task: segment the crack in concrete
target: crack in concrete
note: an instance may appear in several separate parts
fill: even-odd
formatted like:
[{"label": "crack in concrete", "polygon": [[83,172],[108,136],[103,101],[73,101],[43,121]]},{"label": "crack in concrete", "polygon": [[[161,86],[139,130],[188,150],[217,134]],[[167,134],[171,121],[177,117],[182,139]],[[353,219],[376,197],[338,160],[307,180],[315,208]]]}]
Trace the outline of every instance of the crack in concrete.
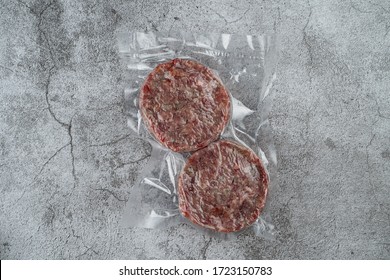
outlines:
[{"label": "crack in concrete", "polygon": [[52,50],[50,42],[48,37],[46,33],[41,27],[42,22],[44,14],[54,3],[56,1],[52,1],[45,6],[39,13],[31,8],[31,7],[24,2],[20,0],[15,0],[24,6],[29,9],[30,13],[34,15],[34,16],[38,18],[38,23],[37,27],[38,29],[38,33],[42,34],[48,46],[49,47],[44,49],[47,49],[49,51],[51,59],[55,66],[57,67],[56,61],[54,58],[53,50]]},{"label": "crack in concrete", "polygon": [[126,200],[128,199],[122,199],[117,196],[117,194],[110,190],[105,188],[97,188],[99,189],[95,189],[95,190],[108,192],[110,194],[116,199],[119,201],[124,202],[128,201]]},{"label": "crack in concrete", "polygon": [[307,28],[311,19],[313,9],[310,3],[310,1],[308,1],[307,0],[310,11],[309,9],[309,15],[308,15],[306,23],[303,29],[302,30],[303,34],[303,38],[302,40],[308,51],[309,57],[309,65],[308,73],[310,85],[312,84],[312,76],[313,58],[313,52],[312,47],[309,42],[307,32]]},{"label": "crack in concrete", "polygon": [[[73,220],[71,220],[70,223],[72,234],[68,234],[65,244],[67,244],[69,241],[70,237],[73,237],[80,240],[82,244],[85,248],[88,248],[83,252],[73,258],[76,258],[81,257],[85,255],[90,251],[91,251],[97,255],[99,255],[99,253],[95,250],[93,249],[94,243],[90,246],[87,246],[83,237],[77,234],[76,233],[73,227]],[[63,208],[63,212],[65,213],[65,208]]]},{"label": "crack in concrete", "polygon": [[132,134],[126,134],[126,135],[119,138],[110,142],[107,142],[99,144],[92,144],[88,146],[90,147],[94,147],[107,146],[119,143],[120,141],[124,140],[130,136]]},{"label": "crack in concrete", "polygon": [[[369,154],[368,149],[372,144],[372,143],[376,136],[376,134],[371,133],[371,138],[369,142],[366,146],[365,148],[366,158],[366,162],[368,174],[368,178],[370,187],[372,190],[372,196],[377,204],[379,208],[380,212],[387,213],[387,216],[390,218],[390,214],[388,210],[389,210],[387,206],[386,208],[386,205],[380,203],[377,196],[375,189],[375,186],[372,180],[372,174],[371,170],[372,168],[369,162]],[[376,121],[371,125],[373,126],[378,122]],[[374,212],[371,216],[371,219],[374,214],[378,212]],[[385,209],[385,210],[383,209],[384,207]],[[390,219],[389,219],[388,221],[390,221]]]},{"label": "crack in concrete", "polygon": [[53,205],[49,203],[50,206],[46,208],[52,213],[52,214],[49,221],[48,221],[51,226],[52,229],[52,231],[54,226],[53,223],[56,216]]},{"label": "crack in concrete", "polygon": [[[53,49],[51,46],[51,43],[47,34],[42,28],[42,23],[44,19],[44,15],[47,10],[56,2],[52,1],[46,5],[44,7],[40,12],[36,11],[24,2],[20,0],[17,0],[19,3],[29,9],[29,10],[38,20],[37,29],[38,27],[38,32],[44,39],[46,43],[47,47],[42,47],[49,51],[50,58],[54,66],[51,67],[48,72],[48,76],[46,82],[44,86],[45,90],[45,98],[48,110],[52,118],[59,124],[66,129],[69,136],[69,143],[59,149],[49,160],[45,162],[37,176],[34,177],[34,182],[41,173],[50,160],[56,156],[62,149],[70,145],[70,152],[72,168],[73,184],[74,189],[77,185],[78,180],[77,180],[75,164],[74,147],[74,142],[72,132],[72,126],[73,116],[70,121],[69,124],[59,119],[54,112],[51,105],[49,97],[51,79],[53,74],[53,69],[58,69]],[[22,195],[18,200],[22,198],[25,193],[25,190]]]},{"label": "crack in concrete", "polygon": [[206,260],[206,254],[209,247],[212,241],[212,237],[209,238],[209,239],[201,249],[200,253],[201,259]]},{"label": "crack in concrete", "polygon": [[48,110],[53,119],[63,127],[66,127],[64,128],[68,129],[69,125],[64,122],[60,121],[54,113],[51,107],[49,96],[49,89],[51,81],[51,78],[53,74],[52,71],[55,67],[54,66],[49,69],[49,74],[47,80],[45,84],[45,98]]},{"label": "crack in concrete", "polygon": [[390,31],[390,23],[386,23],[385,26],[385,33],[383,37],[383,39],[385,39],[389,33]]},{"label": "crack in concrete", "polygon": [[74,258],[78,258],[83,256],[87,254],[90,250],[91,251],[97,255],[99,255],[99,253],[94,250],[93,247],[94,246],[96,242],[95,242],[90,246],[88,246],[86,245],[83,237],[75,234],[75,230],[73,228],[73,221],[71,221],[72,232],[72,236],[76,238],[81,240],[81,242],[85,248],[87,248],[84,252],[74,257]]},{"label": "crack in concrete", "polygon": [[[359,7],[351,0],[350,1],[350,6],[356,11],[360,13],[367,14],[374,14],[377,12],[375,11],[370,11],[364,10]],[[373,7],[379,8],[381,10],[386,13],[390,13],[390,10],[389,10],[385,8],[381,5],[377,3],[374,3],[370,1],[367,1],[367,3],[368,3]]]},{"label": "crack in concrete", "polygon": [[50,2],[39,14],[40,15],[36,15],[38,18],[38,32],[43,35],[45,42],[46,40],[47,46],[48,51],[49,50],[51,60],[57,69],[57,64],[55,59],[54,58],[53,49],[52,49],[50,41],[46,33],[41,27],[43,16],[46,10],[50,7],[51,7],[54,2]]},{"label": "crack in concrete", "polygon": [[24,196],[27,190],[26,187],[23,191],[22,195],[16,200],[16,203],[18,203]]},{"label": "crack in concrete", "polygon": [[240,17],[232,21],[228,21],[226,18],[217,11],[212,8],[208,8],[212,11],[219,17],[224,20],[227,25],[233,23],[240,21],[248,12],[250,10],[250,6]]},{"label": "crack in concrete", "polygon": [[211,10],[219,17],[224,20],[227,25],[228,23],[228,22],[225,17],[218,12],[211,8],[209,9]]},{"label": "crack in concrete", "polygon": [[62,121],[57,117],[52,108],[49,97],[50,89],[51,78],[53,74],[52,71],[56,67],[52,66],[49,71],[49,74],[47,80],[45,84],[45,98],[48,110],[53,119],[59,124],[66,129],[67,133],[69,137],[69,142],[66,146],[70,145],[70,152],[72,168],[72,174],[74,182],[73,183],[73,187],[74,189],[77,185],[77,180],[75,164],[74,149],[74,142],[72,132],[72,126],[73,116],[68,124]]},{"label": "crack in concrete", "polygon": [[2,68],[11,72],[15,74],[20,75],[25,78],[28,77],[23,73],[21,72],[16,69],[13,69],[6,66],[0,64],[0,68]]},{"label": "crack in concrete", "polygon": [[[34,177],[33,182],[34,183],[39,176],[43,171],[44,169],[51,160],[61,151],[69,145],[71,144],[69,143],[66,144],[57,150],[53,155],[49,157],[49,159],[45,161],[37,175]],[[31,182],[30,186],[32,184]]]},{"label": "crack in concrete", "polygon": [[[304,141],[305,139],[304,147],[306,147],[305,150],[306,151],[310,150],[309,149],[307,145],[309,144],[310,140],[310,120],[311,122],[313,111],[314,113],[320,103],[319,98],[317,98],[309,108],[304,119],[305,129],[305,137],[302,133],[301,136]],[[305,138],[306,135],[306,140]]]},{"label": "crack in concrete", "polygon": [[372,14],[375,12],[369,11],[365,11],[356,6],[356,4],[351,0],[350,0],[350,4],[351,8],[352,8],[356,11],[360,13],[368,14]]},{"label": "crack in concrete", "polygon": [[374,100],[376,104],[376,109],[379,117],[382,118],[386,119],[390,119],[390,117],[387,117],[382,114],[380,110],[380,107],[378,101],[376,97],[373,97]]},{"label": "crack in concrete", "polygon": [[369,4],[375,7],[378,7],[386,13],[390,13],[390,10],[389,10],[385,8],[381,5],[377,3],[374,3],[370,1],[368,1]]},{"label": "crack in concrete", "polygon": [[35,15],[36,15],[36,12],[28,5],[24,2],[20,0],[16,0],[17,2],[28,8],[31,13]]},{"label": "crack in concrete", "polygon": [[36,229],[35,233],[34,233],[25,241],[29,244],[30,244],[33,237],[39,232],[42,225],[43,224],[39,225],[37,231]]},{"label": "crack in concrete", "polygon": [[75,231],[72,227],[72,236],[78,239],[80,239],[78,238],[82,239],[82,237],[78,235],[75,234]]},{"label": "crack in concrete", "polygon": [[73,188],[74,186],[74,189],[77,185],[78,180],[77,179],[75,165],[74,148],[73,142],[72,129],[72,125],[73,117],[72,117],[68,126],[68,133],[70,140],[69,145],[70,143],[70,152],[72,163],[72,174],[74,182]]},{"label": "crack in concrete", "polygon": [[[38,174],[35,175],[33,181],[27,186],[29,187],[33,185],[36,181],[37,179],[43,171],[45,167],[49,164],[51,160],[57,156],[63,149],[70,145],[70,143],[68,143],[66,144],[60,148],[51,156],[45,161],[38,173]],[[24,196],[27,190],[28,189],[24,189],[24,190],[22,194],[17,200],[16,202],[19,202]],[[51,199],[53,195],[48,199],[49,200]]]},{"label": "crack in concrete", "polygon": [[51,60],[55,66],[55,68],[57,68],[57,64],[55,59],[54,58],[53,51],[49,40],[45,32],[38,27],[40,33],[44,35],[43,36],[45,40],[46,41],[48,46],[47,49],[48,49],[50,54]]},{"label": "crack in concrete", "polygon": [[[71,221],[72,232],[72,236],[77,239],[80,239],[82,244],[85,248],[88,248],[83,252],[73,258],[78,258],[83,256],[87,254],[90,250],[97,255],[99,255],[99,253],[94,250],[93,247],[94,246],[96,242],[94,242],[91,246],[87,246],[85,243],[84,238],[82,236],[78,235],[75,234],[75,230],[73,228],[73,221]],[[66,244],[68,242],[70,235],[68,235],[67,240],[65,243]]]},{"label": "crack in concrete", "polygon": [[12,69],[8,67],[4,66],[0,64],[0,67],[4,69],[8,70],[14,73],[15,71]]},{"label": "crack in concrete", "polygon": [[277,10],[278,14],[277,18],[274,22],[273,28],[274,32],[278,32],[276,31],[280,28],[282,20],[281,17],[280,7],[277,7]]},{"label": "crack in concrete", "polygon": [[52,200],[55,195],[59,194],[59,191],[57,187],[53,193],[52,193],[48,199],[46,199],[46,203],[49,204],[51,203],[48,201]]},{"label": "crack in concrete", "polygon": [[113,169],[116,170],[130,164],[138,163],[139,162],[146,159],[147,158],[151,156],[152,155],[148,154],[136,160],[132,161],[125,162],[120,164]]},{"label": "crack in concrete", "polygon": [[[357,6],[356,5],[352,0],[350,0],[350,4],[351,8],[352,8],[359,13],[366,14],[376,14],[380,12],[377,10],[373,11],[369,11],[363,10]],[[379,8],[382,12],[383,13],[389,14],[390,12],[390,10],[389,10],[385,8],[381,5],[377,3],[373,3],[370,1],[366,2],[368,3],[373,7]],[[386,38],[390,31],[390,25],[389,23],[385,23],[385,32],[383,38],[384,39]],[[382,20],[381,22],[383,22]]]},{"label": "crack in concrete", "polygon": [[226,24],[229,24],[234,23],[239,21],[249,12],[250,8],[248,8],[238,19],[231,21]]},{"label": "crack in concrete", "polygon": [[95,254],[98,255],[100,254],[93,249],[93,245],[89,247],[88,247],[84,245],[87,249],[82,253],[76,256],[75,257],[75,258],[79,258],[86,255],[89,251],[91,251]]},{"label": "crack in concrete", "polygon": [[[374,189],[373,182],[372,182],[371,165],[369,163],[369,156],[368,149],[372,144],[373,141],[376,136],[375,134],[372,134],[371,138],[369,142],[366,146],[365,148],[366,156],[366,160],[367,170],[369,174],[368,179],[369,179],[369,183],[371,188]],[[376,202],[379,204],[379,202],[376,196],[374,191],[374,195],[373,196]]]},{"label": "crack in concrete", "polygon": [[46,10],[50,7],[51,7],[54,2],[54,1],[51,2],[44,7],[39,14],[35,13],[33,14],[38,17],[39,20],[38,27],[40,27],[42,21],[42,17]]}]

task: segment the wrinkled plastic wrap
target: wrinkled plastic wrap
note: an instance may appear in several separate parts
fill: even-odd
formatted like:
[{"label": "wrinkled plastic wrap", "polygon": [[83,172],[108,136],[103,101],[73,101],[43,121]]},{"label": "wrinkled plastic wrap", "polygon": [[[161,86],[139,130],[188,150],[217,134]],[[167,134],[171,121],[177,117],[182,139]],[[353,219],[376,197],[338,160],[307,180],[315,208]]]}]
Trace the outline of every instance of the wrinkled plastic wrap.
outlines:
[{"label": "wrinkled plastic wrap", "polygon": [[[129,32],[120,34],[118,42],[122,61],[125,68],[125,109],[128,119],[128,125],[135,134],[150,142],[152,149],[150,159],[139,175],[134,185],[129,191],[129,198],[126,206],[123,220],[126,226],[150,228],[157,228],[166,227],[182,223],[192,224],[179,213],[177,186],[179,174],[191,153],[180,153],[174,152],[163,146],[153,137],[146,127],[139,110],[139,98],[140,88],[148,75],[157,65],[175,58],[182,58],[195,60],[210,68],[219,77],[230,94],[232,106],[231,117],[220,138],[235,141],[250,148],[257,154],[264,164],[269,175],[270,179],[267,201],[272,200],[272,188],[276,174],[276,153],[272,140],[272,131],[269,124],[268,115],[272,102],[272,87],[275,80],[275,71],[277,55],[276,39],[274,34],[250,35],[216,34],[194,34],[184,33],[166,36],[156,33]],[[247,230],[252,230],[256,235],[268,237],[272,237],[274,230],[271,220],[272,214],[266,206],[259,217]]]}]

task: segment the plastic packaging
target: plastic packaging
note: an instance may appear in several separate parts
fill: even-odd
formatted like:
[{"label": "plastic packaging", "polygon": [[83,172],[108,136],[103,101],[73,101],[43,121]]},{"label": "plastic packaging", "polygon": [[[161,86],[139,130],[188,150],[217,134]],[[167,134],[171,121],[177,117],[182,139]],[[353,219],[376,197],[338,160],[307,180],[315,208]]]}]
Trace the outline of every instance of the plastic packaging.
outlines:
[{"label": "plastic packaging", "polygon": [[[183,223],[193,224],[183,217],[179,210],[177,189],[178,177],[190,153],[177,153],[161,145],[151,134],[145,125],[139,110],[139,96],[140,88],[148,75],[157,65],[175,58],[191,59],[201,63],[214,71],[218,76],[231,95],[232,110],[231,117],[220,138],[232,140],[250,148],[257,154],[264,164],[269,175],[270,181],[268,192],[267,201],[272,200],[272,188],[276,174],[276,153],[272,140],[272,131],[269,125],[268,116],[272,101],[272,87],[276,77],[275,72],[277,57],[276,38],[274,34],[250,35],[216,34],[195,34],[183,33],[168,36],[156,33],[129,32],[120,34],[118,42],[122,61],[125,68],[125,109],[128,119],[128,125],[138,136],[148,140],[152,147],[151,157],[146,165],[140,173],[134,185],[130,190],[123,221],[126,226],[150,228],[160,228]],[[259,236],[272,237],[275,229],[270,221],[271,214],[266,206],[257,220],[245,230],[253,230],[254,234]],[[210,230],[205,230],[211,234],[224,235]]]}]

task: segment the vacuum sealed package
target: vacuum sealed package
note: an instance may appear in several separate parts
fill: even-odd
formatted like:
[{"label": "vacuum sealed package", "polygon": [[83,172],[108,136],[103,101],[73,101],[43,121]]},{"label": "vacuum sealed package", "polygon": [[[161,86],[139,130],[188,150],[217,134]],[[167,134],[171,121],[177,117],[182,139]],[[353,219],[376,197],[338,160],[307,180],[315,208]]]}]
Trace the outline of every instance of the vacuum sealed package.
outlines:
[{"label": "vacuum sealed package", "polygon": [[275,229],[270,221],[271,214],[266,206],[272,197],[270,191],[276,175],[276,153],[272,140],[272,132],[267,117],[271,106],[277,56],[276,38],[274,34],[249,35],[221,34],[212,33],[206,34],[181,33],[176,35],[167,35],[156,33],[128,32],[119,35],[119,49],[124,68],[125,88],[125,109],[128,119],[128,125],[135,135],[147,140],[152,146],[151,157],[130,190],[123,221],[127,227],[161,228],[183,223],[187,223],[212,234],[224,236],[249,230],[260,236],[272,237]]}]

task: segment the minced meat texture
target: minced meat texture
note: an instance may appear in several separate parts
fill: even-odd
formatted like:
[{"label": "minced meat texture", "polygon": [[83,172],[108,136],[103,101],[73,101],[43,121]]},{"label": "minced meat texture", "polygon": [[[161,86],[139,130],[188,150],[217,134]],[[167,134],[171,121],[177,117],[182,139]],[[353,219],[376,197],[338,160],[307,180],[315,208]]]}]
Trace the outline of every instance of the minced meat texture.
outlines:
[{"label": "minced meat texture", "polygon": [[182,215],[197,225],[220,232],[232,232],[240,230],[254,223],[260,214],[264,206],[268,188],[268,175],[259,157],[251,150],[239,144],[230,141],[223,140],[212,143],[207,147],[196,152],[190,156],[186,164],[180,174],[178,184],[179,208]]},{"label": "minced meat texture", "polygon": [[184,59],[175,59],[165,63],[159,64],[148,76],[141,89],[140,96],[140,108],[141,114],[149,130],[160,143],[174,151],[179,152],[188,152],[197,150],[206,146],[213,141],[217,140],[230,118],[230,109],[231,105],[229,94],[218,77],[208,68],[196,61]]}]

